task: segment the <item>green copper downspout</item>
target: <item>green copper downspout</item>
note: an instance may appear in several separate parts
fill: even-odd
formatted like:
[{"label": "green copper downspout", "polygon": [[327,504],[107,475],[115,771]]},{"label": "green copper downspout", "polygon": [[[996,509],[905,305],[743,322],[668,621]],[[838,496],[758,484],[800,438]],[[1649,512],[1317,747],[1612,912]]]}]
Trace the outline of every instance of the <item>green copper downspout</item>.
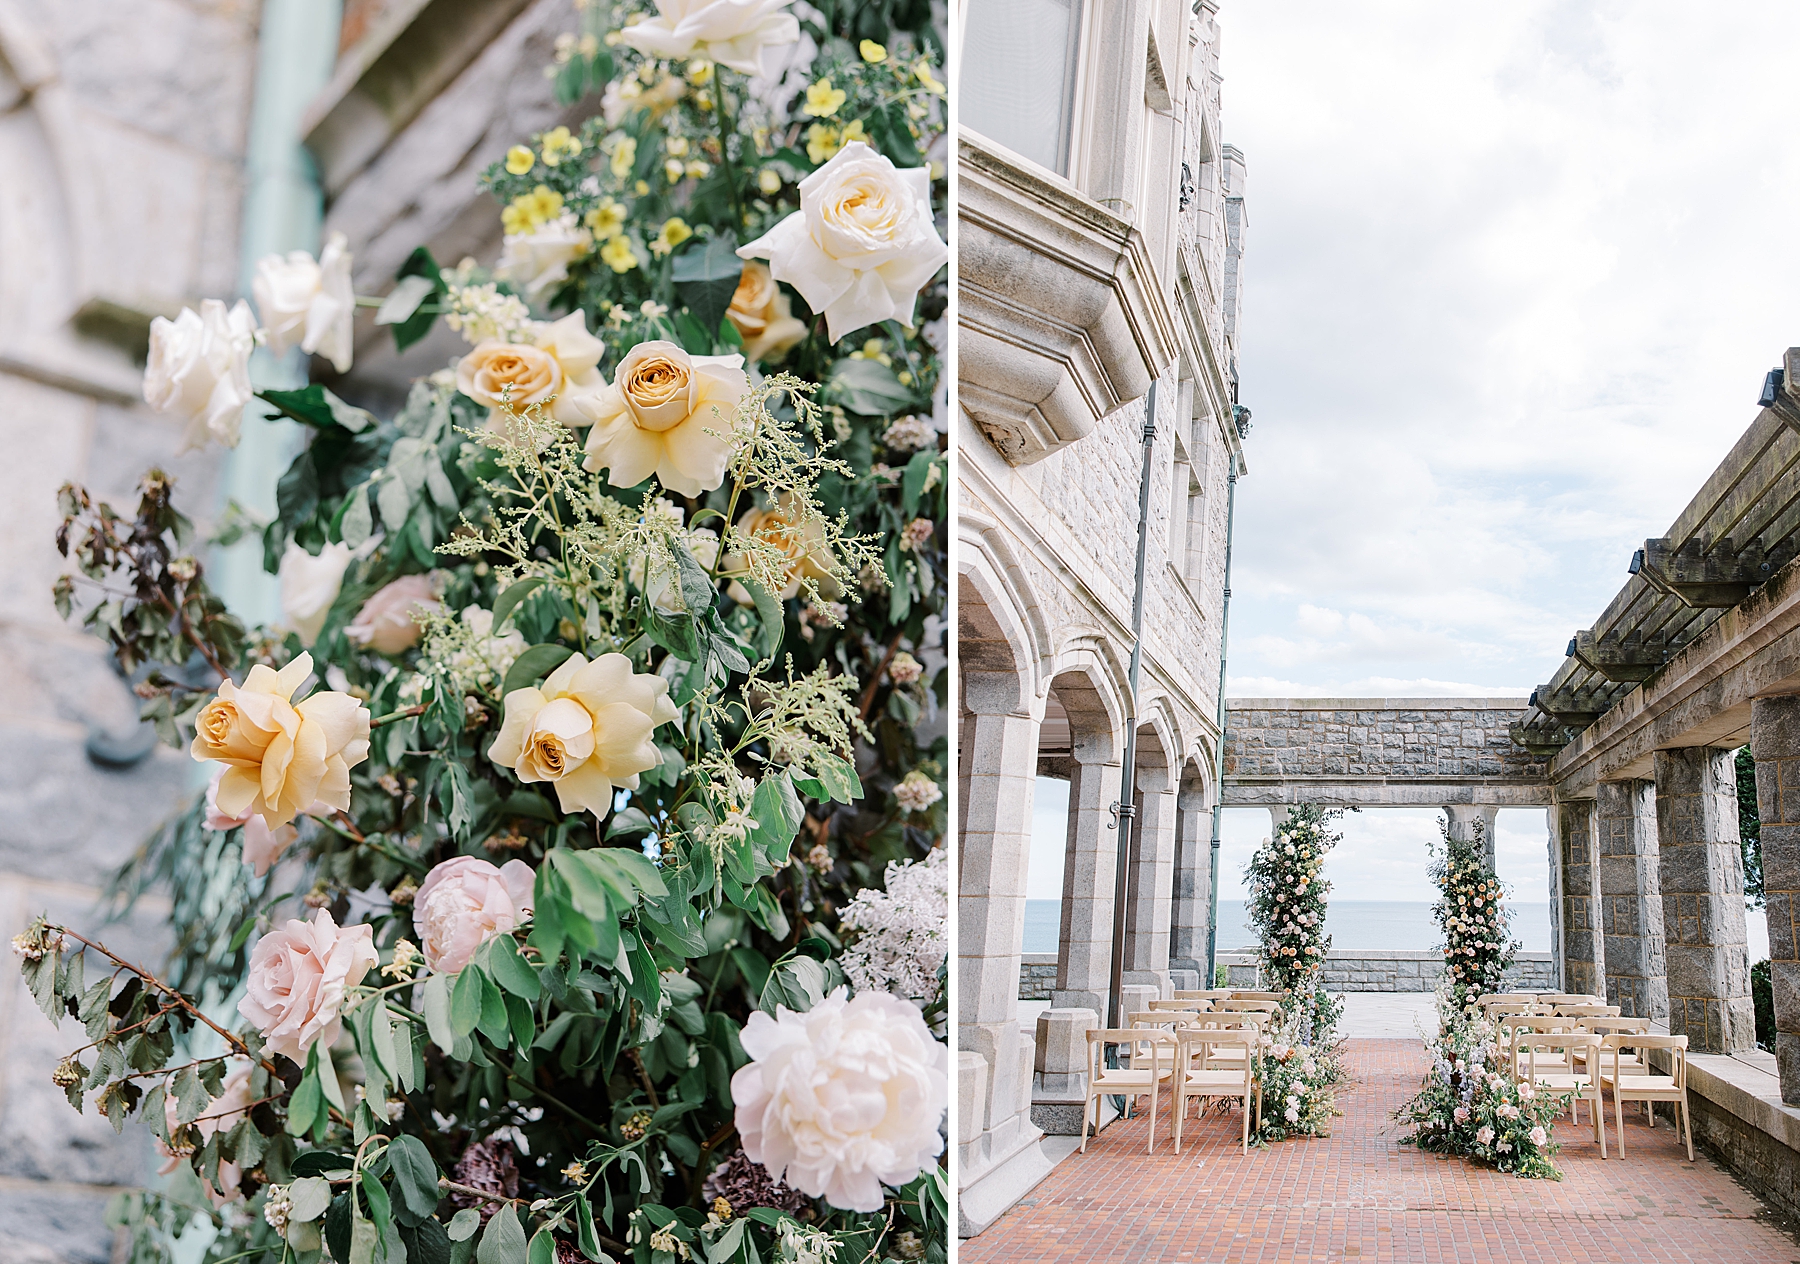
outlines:
[{"label": "green copper downspout", "polygon": [[[1230,581],[1238,460],[1232,453],[1228,476],[1228,507],[1221,623],[1220,662],[1217,707],[1218,734],[1213,781],[1215,803],[1212,813],[1209,877],[1210,884],[1205,986],[1210,989],[1216,985],[1217,920],[1223,793],[1224,760],[1228,719],[1226,695],[1228,630],[1231,593]],[[1234,426],[1240,413],[1248,413],[1234,405]]]},{"label": "green copper downspout", "polygon": [[[304,250],[317,254],[321,234],[323,198],[314,161],[301,143],[301,124],[307,107],[328,83],[335,65],[342,20],[341,0],[264,0],[260,18],[255,87],[245,161],[245,187],[240,228],[239,294],[249,299],[257,260],[271,253]],[[276,482],[300,445],[295,423],[262,421],[265,406],[256,402],[247,408],[240,445],[228,456],[221,479],[219,508],[232,499],[262,518],[272,518],[276,511]],[[213,563],[213,584],[234,610],[250,622],[273,620],[280,612],[277,581],[262,570],[262,542],[253,533],[229,548],[217,550]],[[252,357],[251,374],[256,388],[293,387],[305,384],[305,360],[297,351],[281,359],[259,349]]]}]

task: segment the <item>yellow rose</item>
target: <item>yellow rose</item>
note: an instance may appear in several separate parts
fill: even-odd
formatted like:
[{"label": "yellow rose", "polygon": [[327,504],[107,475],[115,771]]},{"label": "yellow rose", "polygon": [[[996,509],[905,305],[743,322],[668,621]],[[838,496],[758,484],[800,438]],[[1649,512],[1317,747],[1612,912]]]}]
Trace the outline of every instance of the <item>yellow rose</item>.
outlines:
[{"label": "yellow rose", "polygon": [[585,468],[594,472],[607,468],[611,486],[632,488],[654,473],[666,488],[689,497],[720,486],[732,452],[731,434],[736,406],[748,387],[742,356],[692,356],[675,343],[658,340],[637,344],[620,362],[614,383],[600,392],[589,409],[594,425],[587,439]]},{"label": "yellow rose", "polygon": [[242,686],[226,681],[197,717],[191,755],[198,761],[217,761],[227,766],[217,785],[216,802],[220,813],[232,817],[255,811],[271,829],[286,825],[316,802],[341,811],[350,807],[349,769],[368,757],[371,715],[358,699],[342,693],[320,690],[295,705],[290,696],[313,672],[313,659],[304,652],[279,672],[261,663],[253,667]]},{"label": "yellow rose", "polygon": [[513,770],[520,781],[554,783],[561,809],[566,812],[586,810],[603,817],[610,808],[615,788],[637,789],[640,773],[656,767],[662,760],[651,735],[657,726],[680,717],[667,695],[668,682],[658,675],[634,673],[629,658],[614,652],[590,661],[574,653],[541,686],[510,691],[504,698],[504,723],[488,752],[489,760]]},{"label": "yellow rose", "polygon": [[759,261],[749,261],[745,265],[726,315],[743,339],[745,358],[755,361],[775,359],[804,338],[807,331],[806,324],[792,317],[789,297],[775,284],[767,266]]},{"label": "yellow rose", "polygon": [[[739,519],[736,535],[752,537],[785,552],[789,559],[784,588],[774,596],[783,601],[798,596],[803,578],[813,578],[822,597],[833,598],[842,592],[841,585],[830,575],[828,550],[822,523],[815,517],[796,525],[791,515],[791,500],[784,493],[773,507],[752,510]],[[743,554],[732,552],[727,554],[721,568],[724,573],[741,576],[746,572]],[[752,604],[749,592],[734,581],[730,589],[733,599],[744,605]]]},{"label": "yellow rose", "polygon": [[584,314],[576,311],[556,322],[538,327],[532,343],[510,343],[491,340],[478,344],[456,364],[458,391],[490,409],[490,426],[498,425],[508,401],[515,413],[550,401],[549,416],[571,427],[587,424],[588,417],[583,405],[602,389],[603,381],[597,367],[604,345],[586,331]]}]

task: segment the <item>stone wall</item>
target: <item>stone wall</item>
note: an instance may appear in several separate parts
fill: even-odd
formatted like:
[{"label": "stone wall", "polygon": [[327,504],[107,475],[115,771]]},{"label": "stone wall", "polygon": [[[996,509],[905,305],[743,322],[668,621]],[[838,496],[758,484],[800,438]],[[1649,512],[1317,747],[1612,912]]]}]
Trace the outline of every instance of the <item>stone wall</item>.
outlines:
[{"label": "stone wall", "polygon": [[[215,512],[218,450],[177,456],[181,430],[139,403],[141,363],[151,317],[237,289],[239,215],[257,36],[257,5],[179,0],[102,5],[71,0],[0,0],[0,322],[0,417],[8,459],[7,493],[0,507],[0,936],[10,937],[38,912],[89,927],[98,924],[97,895],[112,871],[191,787],[193,764],[177,752],[157,747],[131,768],[107,770],[91,762],[85,750],[92,734],[130,740],[137,726],[135,701],[100,643],[62,624],[50,602],[50,582],[64,567],[53,546],[58,485],[71,479],[128,513],[138,476],[155,463],[177,477],[182,506],[203,522]],[[100,1213],[114,1190],[147,1180],[155,1166],[147,1131],[133,1124],[119,1137],[101,1117],[75,1114],[49,1076],[59,1057],[85,1040],[72,1020],[57,1029],[36,1008],[9,955],[0,969],[0,1262],[107,1261],[114,1240]],[[163,947],[155,901],[145,901],[129,923],[106,928],[107,943],[138,960],[156,961]]]},{"label": "stone wall", "polygon": [[1228,805],[1302,802],[1327,784],[1350,792],[1328,797],[1329,802],[1435,806],[1456,801],[1526,806],[1548,802],[1547,761],[1511,743],[1508,728],[1524,702],[1516,699],[1239,699],[1229,702],[1225,769]]}]

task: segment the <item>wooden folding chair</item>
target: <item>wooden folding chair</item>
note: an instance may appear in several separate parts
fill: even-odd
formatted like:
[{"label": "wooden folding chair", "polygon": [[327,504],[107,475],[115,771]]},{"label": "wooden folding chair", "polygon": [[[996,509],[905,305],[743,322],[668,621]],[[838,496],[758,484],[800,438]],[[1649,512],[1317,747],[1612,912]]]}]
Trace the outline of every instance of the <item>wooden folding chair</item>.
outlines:
[{"label": "wooden folding chair", "polygon": [[1206,1000],[1195,999],[1157,1000],[1149,1002],[1149,1009],[1153,1011],[1174,1011],[1204,1013],[1210,1011],[1212,1003]]},{"label": "wooden folding chair", "polygon": [[1286,1003],[1290,997],[1290,993],[1286,991],[1267,991],[1235,990],[1230,999],[1239,1000],[1253,1000],[1272,1001],[1279,1004]]},{"label": "wooden folding chair", "polygon": [[[1156,1028],[1129,1028],[1125,1029],[1089,1029],[1086,1034],[1089,1051],[1089,1072],[1084,1111],[1081,1151],[1085,1153],[1090,1106],[1096,1133],[1100,1124],[1099,1098],[1121,1094],[1131,1100],[1147,1092],[1150,1097],[1150,1125],[1147,1152],[1154,1152],[1154,1123],[1160,1082],[1172,1077],[1177,1046],[1173,1034]],[[1108,1044],[1121,1046],[1118,1067],[1106,1067],[1105,1049]]]},{"label": "wooden folding chair", "polygon": [[[1575,1104],[1584,1101],[1590,1104],[1590,1120],[1604,1160],[1607,1156],[1603,1120],[1604,1110],[1600,1077],[1590,1072],[1597,1062],[1600,1038],[1589,1032],[1532,1033],[1522,1042],[1527,1060],[1526,1074],[1521,1078],[1539,1091],[1567,1096],[1572,1122],[1579,1122]],[[1538,1063],[1540,1052],[1549,1055],[1551,1060],[1547,1066]],[[1584,1061],[1589,1070],[1575,1070],[1576,1063]]]},{"label": "wooden folding chair", "polygon": [[[1173,1135],[1176,1155],[1181,1153],[1183,1125],[1189,1100],[1198,1098],[1204,1101],[1217,1098],[1241,1100],[1243,1112],[1242,1153],[1247,1156],[1251,1117],[1260,1106],[1260,1087],[1255,1081],[1251,1055],[1258,1035],[1252,1028],[1201,1028],[1184,1029],[1178,1036],[1179,1048],[1174,1107]],[[1235,1051],[1238,1056],[1218,1059],[1219,1051]],[[1215,1060],[1231,1064],[1214,1067]]]},{"label": "wooden folding chair", "polygon": [[1177,989],[1174,993],[1174,1000],[1203,1000],[1211,1002],[1231,999],[1235,993],[1230,989],[1190,990]]},{"label": "wooden folding chair", "polygon": [[[1538,1035],[1565,1033],[1572,1031],[1576,1024],[1574,1019],[1552,1015],[1522,1015],[1511,1017],[1508,1022],[1510,1031],[1508,1072],[1515,1081],[1522,1081],[1526,1056],[1523,1046],[1527,1040]],[[1546,1052],[1539,1057],[1537,1064],[1548,1069],[1560,1059]],[[1562,1060],[1562,1071],[1573,1070],[1566,1060]]]},{"label": "wooden folding chair", "polygon": [[[1648,1034],[1650,1020],[1646,1017],[1623,1017],[1614,1015],[1579,1018],[1574,1026],[1576,1030],[1590,1031],[1602,1037],[1620,1033]],[[1623,1074],[1638,1074],[1649,1070],[1635,1053],[1625,1052],[1619,1056],[1620,1069]]]},{"label": "wooden folding chair", "polygon": [[[1200,1011],[1190,1010],[1153,1008],[1146,1011],[1135,1011],[1127,1015],[1131,1028],[1151,1028],[1173,1031],[1183,1027],[1197,1025],[1201,1017]],[[1162,1003],[1152,1002],[1153,1007]]]},{"label": "wooden folding chair", "polygon": [[[1621,1157],[1625,1155],[1625,1134],[1623,1124],[1623,1104],[1626,1099],[1644,1101],[1650,1116],[1650,1126],[1654,1127],[1654,1102],[1669,1101],[1679,1105],[1681,1128],[1690,1162],[1694,1159],[1691,1124],[1687,1094],[1687,1036],[1621,1032],[1604,1036],[1598,1079],[1613,1091]],[[1648,1050],[1668,1050],[1671,1062],[1669,1075],[1658,1074],[1650,1065],[1647,1055]],[[1624,1065],[1622,1056],[1627,1049],[1635,1053],[1644,1070],[1635,1073]]]}]

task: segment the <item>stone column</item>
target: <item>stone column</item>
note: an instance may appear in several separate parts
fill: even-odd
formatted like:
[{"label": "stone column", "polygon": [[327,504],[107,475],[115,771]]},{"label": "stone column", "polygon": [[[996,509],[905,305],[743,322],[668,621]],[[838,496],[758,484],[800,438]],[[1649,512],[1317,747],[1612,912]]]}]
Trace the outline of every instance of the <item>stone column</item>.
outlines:
[{"label": "stone column", "polygon": [[1751,750],[1756,762],[1756,785],[1776,1027],[1775,1046],[1783,1102],[1800,1106],[1800,936],[1796,932],[1800,911],[1800,697],[1754,699],[1752,706]]},{"label": "stone column", "polygon": [[1450,837],[1458,841],[1474,841],[1479,824],[1485,865],[1490,873],[1495,869],[1494,825],[1498,808],[1491,805],[1445,805],[1444,810],[1448,818]]},{"label": "stone column", "polygon": [[[1172,906],[1170,969],[1204,972],[1210,921],[1211,813],[1205,792],[1197,782],[1182,789],[1177,798],[1176,857]],[[1210,981],[1202,980],[1201,987],[1211,987]]]},{"label": "stone column", "polygon": [[1169,977],[1170,937],[1177,809],[1177,794],[1164,790],[1146,790],[1137,795],[1138,811],[1132,843],[1131,886],[1128,907],[1124,983],[1157,988],[1160,997],[1172,996]]},{"label": "stone column", "polygon": [[1070,777],[1057,984],[1052,994],[1053,1007],[1089,1009],[1104,1017],[1109,993],[1117,839],[1109,809],[1118,797],[1122,772],[1119,762],[1080,762],[1080,749]]},{"label": "stone column", "polygon": [[1698,747],[1655,752],[1655,799],[1659,837],[1659,867],[1664,915],[1671,1034],[1688,1034],[1691,1052],[1722,1054],[1754,1047],[1754,1016],[1750,995],[1733,752],[1725,749]]},{"label": "stone column", "polygon": [[1599,929],[1599,886],[1593,846],[1595,800],[1577,799],[1558,803],[1557,862],[1561,909],[1562,987],[1572,993],[1602,994],[1605,986],[1604,944]]},{"label": "stone column", "polygon": [[1596,795],[1597,844],[1607,1000],[1627,1016],[1665,1019],[1669,1012],[1654,782],[1636,780],[1599,784]]},{"label": "stone column", "polygon": [[1548,912],[1552,965],[1551,983],[1554,990],[1564,990],[1565,956],[1563,935],[1560,821],[1560,809],[1554,806],[1546,809]]},{"label": "stone column", "polygon": [[983,1114],[987,1129],[965,1157],[965,1172],[971,1177],[987,1163],[1003,1160],[1024,1141],[1021,1129],[1029,1129],[1029,1037],[1020,1033],[1017,1000],[1036,767],[1037,721],[1024,715],[976,712],[963,729],[969,744],[959,755],[968,768],[967,795],[963,804],[958,899],[959,1050],[979,1054],[987,1065]]}]

